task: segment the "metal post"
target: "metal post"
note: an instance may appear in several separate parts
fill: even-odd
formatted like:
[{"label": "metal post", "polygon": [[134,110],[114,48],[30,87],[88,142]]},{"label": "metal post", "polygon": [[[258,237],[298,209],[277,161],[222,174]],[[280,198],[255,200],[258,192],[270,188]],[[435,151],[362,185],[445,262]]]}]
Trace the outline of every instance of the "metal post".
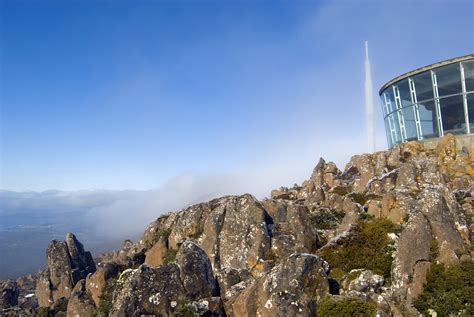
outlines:
[{"label": "metal post", "polygon": [[433,93],[435,105],[437,120],[438,131],[439,137],[442,137],[444,134],[442,119],[440,105],[439,95],[437,81],[436,73],[432,70],[431,71],[431,77],[432,81]]},{"label": "metal post", "polygon": [[417,136],[418,141],[423,139],[420,119],[419,110],[419,105],[418,107],[416,92],[415,85],[414,81],[410,78],[408,78],[411,100],[413,108],[415,124]]},{"label": "metal post", "polygon": [[470,131],[469,112],[468,114],[467,96],[466,92],[465,75],[464,68],[462,64],[463,63],[459,63],[460,67],[460,71],[462,87],[462,95],[464,111],[465,120],[466,128],[466,133],[468,134],[472,133]]},{"label": "metal post", "polygon": [[397,86],[394,85],[392,86],[394,95],[395,103],[397,111],[397,115],[399,123],[400,129],[401,142],[406,142],[406,131],[404,117],[402,110],[402,106],[401,101],[399,90]]},{"label": "metal post", "polygon": [[394,126],[393,125],[392,118],[390,113],[392,112],[392,108],[391,101],[386,92],[383,93],[384,99],[384,103],[386,114],[386,118],[388,121],[388,125],[389,127],[391,140],[393,146],[396,142],[396,131]]}]

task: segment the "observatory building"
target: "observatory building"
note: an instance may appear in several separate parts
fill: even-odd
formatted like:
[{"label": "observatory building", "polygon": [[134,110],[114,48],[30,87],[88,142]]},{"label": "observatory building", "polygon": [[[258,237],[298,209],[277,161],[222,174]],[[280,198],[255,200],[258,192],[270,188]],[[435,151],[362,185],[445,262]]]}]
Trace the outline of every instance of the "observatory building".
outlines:
[{"label": "observatory building", "polygon": [[397,77],[386,83],[379,91],[389,148],[398,143],[416,140],[424,142],[429,146],[434,146],[438,138],[448,133],[454,134],[460,146],[473,146],[474,140],[474,54],[464,56],[443,61],[413,70]]}]

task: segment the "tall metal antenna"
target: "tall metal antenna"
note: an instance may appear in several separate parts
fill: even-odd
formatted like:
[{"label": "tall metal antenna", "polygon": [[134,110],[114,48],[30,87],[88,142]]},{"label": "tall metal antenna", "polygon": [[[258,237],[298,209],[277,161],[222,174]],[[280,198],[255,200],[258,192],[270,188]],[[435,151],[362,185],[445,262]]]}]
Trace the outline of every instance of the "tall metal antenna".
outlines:
[{"label": "tall metal antenna", "polygon": [[371,73],[371,69],[368,50],[368,41],[365,41],[365,102],[366,118],[366,122],[367,144],[369,153],[373,153],[375,150],[375,142],[374,125],[373,118],[374,108],[373,91],[373,87]]}]

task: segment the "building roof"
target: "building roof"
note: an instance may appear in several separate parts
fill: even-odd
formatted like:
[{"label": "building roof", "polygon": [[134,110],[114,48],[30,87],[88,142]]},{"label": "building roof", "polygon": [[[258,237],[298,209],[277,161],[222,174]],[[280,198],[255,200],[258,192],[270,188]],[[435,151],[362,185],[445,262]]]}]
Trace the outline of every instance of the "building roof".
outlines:
[{"label": "building roof", "polygon": [[469,54],[467,55],[466,55],[438,62],[425,66],[416,69],[403,74],[394,78],[386,83],[381,87],[379,91],[379,95],[381,95],[383,91],[384,90],[395,83],[404,79],[432,69],[451,64],[472,59],[474,59],[474,54]]}]

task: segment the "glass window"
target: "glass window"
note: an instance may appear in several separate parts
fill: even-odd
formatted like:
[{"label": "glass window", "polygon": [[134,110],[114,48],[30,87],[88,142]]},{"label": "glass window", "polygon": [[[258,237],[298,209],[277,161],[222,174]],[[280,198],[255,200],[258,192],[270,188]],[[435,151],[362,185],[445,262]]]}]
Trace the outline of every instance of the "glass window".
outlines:
[{"label": "glass window", "polygon": [[412,104],[410,92],[409,87],[408,79],[406,79],[396,84],[398,85],[395,85],[398,87],[402,104],[402,107],[405,107],[410,105],[411,104]]},{"label": "glass window", "polygon": [[420,121],[422,132],[423,138],[437,137],[438,135],[437,119],[436,116],[435,104],[433,100],[419,103],[419,107]]},{"label": "glass window", "polygon": [[403,107],[403,115],[405,124],[406,136],[408,141],[415,140],[417,140],[416,126],[415,121],[414,112],[414,108],[413,106]]},{"label": "glass window", "polygon": [[413,77],[412,80],[414,81],[416,94],[418,102],[425,100],[432,99],[434,98],[433,93],[433,88],[431,78],[431,74],[428,70],[428,72],[423,73]]},{"label": "glass window", "polygon": [[[384,110],[384,114],[385,116],[390,113],[396,109],[395,104],[395,102],[393,94],[393,90],[391,86],[390,87],[384,90],[381,97]],[[388,102],[387,109],[385,109],[385,98],[386,98]]]},{"label": "glass window", "polygon": [[397,112],[391,114],[387,117],[385,121],[386,123],[387,129],[389,132],[389,139],[391,139],[393,135],[393,137],[394,143],[391,145],[402,142],[401,141],[400,130]]},{"label": "glass window", "polygon": [[436,74],[437,79],[439,96],[444,96],[461,93],[462,91],[460,72],[460,67],[459,63],[457,63],[438,68],[439,69],[433,70]]},{"label": "glass window", "polygon": [[441,116],[443,123],[443,129],[445,134],[448,133],[456,134],[465,133],[466,131],[463,102],[462,97],[463,96],[459,95],[440,99]]},{"label": "glass window", "polygon": [[469,62],[465,62],[461,63],[463,64],[465,78],[466,90],[467,92],[472,91],[474,91],[474,61],[467,61]]},{"label": "glass window", "polygon": [[467,94],[468,113],[469,116],[470,130],[471,133],[474,133],[474,93],[469,93],[471,94]]}]

